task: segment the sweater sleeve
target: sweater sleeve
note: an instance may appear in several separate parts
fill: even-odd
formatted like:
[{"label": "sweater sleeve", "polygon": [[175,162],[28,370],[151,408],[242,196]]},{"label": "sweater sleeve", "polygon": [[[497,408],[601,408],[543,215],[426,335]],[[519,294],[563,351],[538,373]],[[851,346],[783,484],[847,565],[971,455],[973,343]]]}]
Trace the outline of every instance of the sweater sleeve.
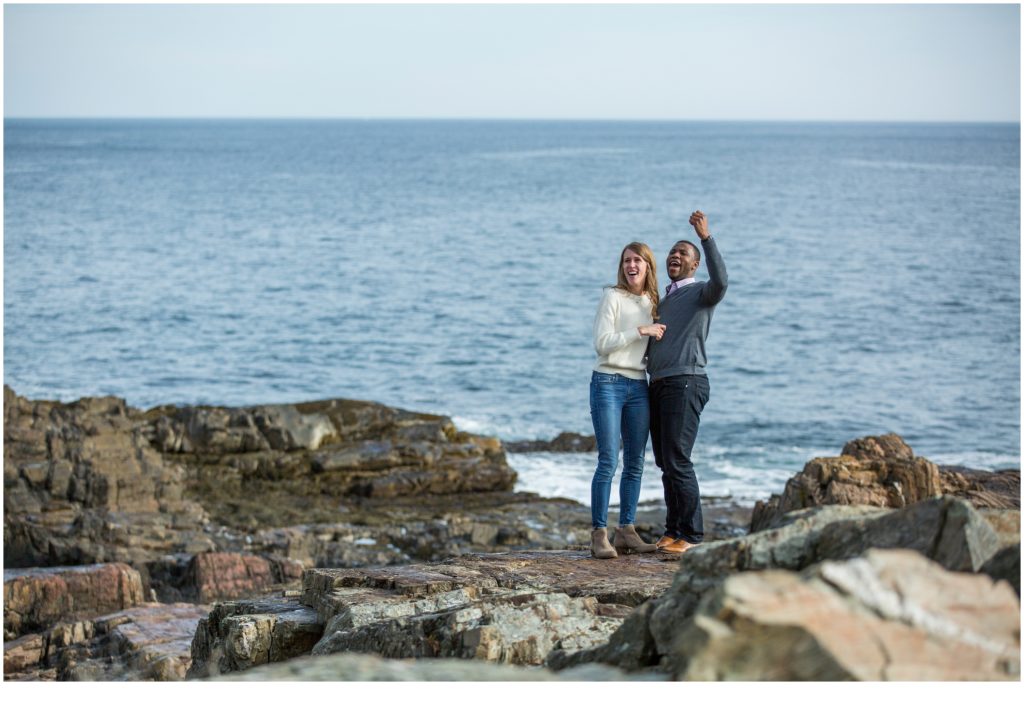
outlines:
[{"label": "sweater sleeve", "polygon": [[617,331],[617,326],[619,319],[619,307],[620,297],[612,288],[605,292],[598,308],[593,327],[594,347],[599,356],[604,356],[621,349],[641,337],[637,327]]},{"label": "sweater sleeve", "polygon": [[700,303],[704,306],[713,306],[719,303],[724,297],[728,284],[728,277],[725,265],[713,237],[702,241],[702,246],[704,250],[707,263],[707,268],[709,276],[709,281],[701,292]]}]

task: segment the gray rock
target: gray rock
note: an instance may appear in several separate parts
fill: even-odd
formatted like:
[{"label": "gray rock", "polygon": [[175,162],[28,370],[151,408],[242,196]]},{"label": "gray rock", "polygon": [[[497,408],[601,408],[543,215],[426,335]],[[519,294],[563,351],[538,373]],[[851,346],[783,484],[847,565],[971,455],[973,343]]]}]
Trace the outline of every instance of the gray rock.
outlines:
[{"label": "gray rock", "polygon": [[1021,584],[1020,563],[1021,548],[1019,543],[1004,547],[1000,550],[982,566],[980,571],[995,580],[1001,580],[1006,582],[1012,587],[1019,597]]},{"label": "gray rock", "polygon": [[525,593],[485,596],[469,602],[464,606],[439,612],[405,616],[398,615],[356,627],[348,616],[343,624],[332,622],[331,631],[313,650],[314,656],[342,652],[370,652],[393,658],[456,657],[524,665],[540,665],[556,647],[569,650],[583,649],[602,643],[621,622],[620,618],[600,615],[599,603],[593,597],[573,598],[561,593]]},{"label": "gray rock", "polygon": [[328,654],[342,651],[373,652],[389,657],[470,657],[522,664],[540,664],[552,653],[584,649],[602,643],[620,623],[628,609],[664,589],[672,575],[673,565],[654,558],[621,558],[609,561],[595,560],[582,552],[533,552],[467,556],[440,564],[361,570],[311,570],[305,574],[303,601],[327,621],[325,634],[313,654]]},{"label": "gray rock", "polygon": [[966,501],[949,496],[916,503],[910,507],[885,512],[868,521],[856,523],[838,521],[823,528],[815,541],[814,561],[851,558],[872,547],[912,549],[934,560],[949,570],[976,572],[999,548],[999,538],[988,522]]},{"label": "gray rock", "polygon": [[653,673],[630,675],[614,668],[602,665],[586,665],[558,674],[543,668],[529,668],[494,664],[476,660],[444,659],[402,660],[386,659],[373,655],[352,653],[345,653],[311,658],[298,658],[285,662],[263,666],[229,676],[230,681],[331,681],[364,682],[399,681],[424,682],[521,682],[665,681],[668,675]]},{"label": "gray rock", "polygon": [[290,599],[272,599],[268,600],[230,602],[215,605],[207,618],[199,621],[191,647],[191,663],[187,672],[187,679],[207,677],[250,668],[257,665],[281,661],[309,653],[323,633],[323,627],[314,610]]}]

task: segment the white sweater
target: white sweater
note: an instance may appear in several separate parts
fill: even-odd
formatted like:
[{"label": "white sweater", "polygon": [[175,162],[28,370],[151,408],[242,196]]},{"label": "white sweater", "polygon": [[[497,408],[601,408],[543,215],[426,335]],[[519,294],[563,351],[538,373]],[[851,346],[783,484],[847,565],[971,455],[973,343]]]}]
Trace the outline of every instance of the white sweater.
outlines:
[{"label": "white sweater", "polygon": [[649,339],[640,335],[638,327],[652,324],[652,302],[646,295],[637,296],[616,288],[607,288],[598,307],[593,328],[594,346],[599,358],[594,369],[600,373],[619,374],[632,379],[646,380],[644,357]]}]

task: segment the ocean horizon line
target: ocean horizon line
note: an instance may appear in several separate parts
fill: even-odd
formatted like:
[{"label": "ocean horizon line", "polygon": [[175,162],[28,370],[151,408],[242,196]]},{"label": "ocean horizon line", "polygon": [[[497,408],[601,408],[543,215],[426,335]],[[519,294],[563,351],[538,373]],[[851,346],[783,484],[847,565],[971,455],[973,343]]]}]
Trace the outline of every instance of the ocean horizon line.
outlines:
[{"label": "ocean horizon line", "polygon": [[170,115],[158,116],[16,116],[4,115],[4,123],[23,122],[282,122],[424,122],[451,123],[477,122],[486,123],[533,123],[542,124],[565,123],[610,124],[778,124],[911,126],[915,125],[938,126],[1020,126],[1020,120],[929,120],[907,119],[833,119],[819,118],[797,119],[685,118],[623,118],[601,117],[482,117],[460,116],[217,116],[174,116]]}]

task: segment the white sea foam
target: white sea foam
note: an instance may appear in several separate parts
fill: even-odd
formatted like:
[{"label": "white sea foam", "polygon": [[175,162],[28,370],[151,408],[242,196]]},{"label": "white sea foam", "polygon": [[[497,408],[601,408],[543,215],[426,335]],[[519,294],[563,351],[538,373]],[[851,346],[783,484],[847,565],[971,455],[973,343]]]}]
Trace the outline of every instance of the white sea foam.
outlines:
[{"label": "white sea foam", "polygon": [[1019,469],[1022,462],[1021,455],[1011,455],[980,451],[968,451],[966,452],[955,452],[935,454],[926,456],[930,461],[942,465],[953,465],[985,470],[998,470],[1015,468]]},{"label": "white sea foam", "polygon": [[504,440],[548,440],[555,437],[548,425],[537,422],[533,423],[512,418],[503,420],[491,417],[451,416],[452,420],[458,430],[481,435],[496,436]]},{"label": "white sea foam", "polygon": [[[590,504],[590,486],[597,460],[597,453],[563,453],[537,452],[508,455],[509,464],[518,474],[516,490],[534,492],[543,496],[569,498],[586,504]],[[750,503],[781,491],[787,479],[800,469],[744,467],[728,459],[712,457],[707,452],[699,453],[695,452],[694,459],[702,496],[730,497],[742,503]],[[645,460],[645,470],[641,485],[640,501],[662,501],[664,497],[660,469],[656,466],[652,452],[648,450]],[[613,483],[610,504],[619,504],[619,479],[621,475],[621,458]]]}]

